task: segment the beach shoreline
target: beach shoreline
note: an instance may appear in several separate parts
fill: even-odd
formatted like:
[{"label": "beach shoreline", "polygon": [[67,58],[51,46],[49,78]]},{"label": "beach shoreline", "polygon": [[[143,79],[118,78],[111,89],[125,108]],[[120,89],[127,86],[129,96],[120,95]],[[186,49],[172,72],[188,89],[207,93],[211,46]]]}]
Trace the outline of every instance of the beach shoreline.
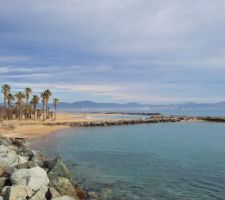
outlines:
[{"label": "beach shoreline", "polygon": [[125,119],[123,118],[124,114],[118,113],[107,114],[105,113],[79,113],[75,114],[67,113],[60,113],[56,115],[58,119],[53,121],[49,119],[44,121],[40,120],[10,120],[4,121],[2,126],[0,128],[1,134],[7,137],[16,138],[14,137],[31,138],[41,137],[49,134],[55,131],[66,129],[73,127],[84,127],[107,126],[132,125],[139,124],[155,123],[172,122],[201,122],[205,121],[210,122],[225,122],[225,117],[205,117],[183,116],[177,116],[173,115],[169,116],[159,115],[146,116],[145,118],[130,118]]}]

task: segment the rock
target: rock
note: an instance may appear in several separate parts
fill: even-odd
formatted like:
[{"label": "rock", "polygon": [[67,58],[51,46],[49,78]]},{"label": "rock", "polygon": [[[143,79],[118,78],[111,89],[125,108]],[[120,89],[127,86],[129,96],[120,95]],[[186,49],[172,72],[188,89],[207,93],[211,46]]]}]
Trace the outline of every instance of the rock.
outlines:
[{"label": "rock", "polygon": [[9,200],[25,200],[31,197],[33,193],[31,189],[28,186],[24,185],[15,185],[17,186],[6,187],[8,188],[4,189],[3,195],[4,199]]},{"label": "rock", "polygon": [[49,169],[48,174],[49,179],[52,180],[60,176],[66,178],[70,180],[72,180],[72,177],[67,167],[63,162],[61,159],[57,158],[56,159],[52,161],[48,161],[48,163],[46,163],[46,167]]},{"label": "rock", "polygon": [[29,169],[20,169],[12,174],[11,179],[13,184],[20,185],[28,185],[32,190],[37,191],[43,186],[47,186],[49,183],[49,179],[48,179],[46,171],[41,168],[42,167],[37,166],[36,167]]},{"label": "rock", "polygon": [[1,165],[0,168],[0,178],[4,173],[4,169]]},{"label": "rock", "polygon": [[17,165],[28,161],[29,160],[25,157],[22,157],[18,155],[17,154],[14,150],[12,150],[9,148],[3,145],[0,145],[0,165],[4,167],[13,167]]},{"label": "rock", "polygon": [[76,190],[72,183],[71,184],[70,180],[63,177],[59,177],[56,179],[52,180],[50,184],[57,190],[60,195],[68,195],[74,197],[76,199],[80,199],[77,194]]},{"label": "rock", "polygon": [[57,197],[51,200],[77,200],[75,198],[68,196],[60,196],[62,197]]},{"label": "rock", "polygon": [[16,170],[16,168],[14,167],[7,167],[4,169],[4,173],[9,176],[11,176]]},{"label": "rock", "polygon": [[0,157],[4,156],[9,150],[5,145],[0,145]]},{"label": "rock", "polygon": [[15,153],[18,149],[19,148],[13,145],[7,145],[7,148],[12,151],[15,151]]},{"label": "rock", "polygon": [[95,200],[99,199],[98,194],[97,193],[92,191],[93,192],[88,192],[88,196],[93,200]]},{"label": "rock", "polygon": [[0,145],[4,145],[7,146],[12,144],[11,140],[8,138],[0,136]]},{"label": "rock", "polygon": [[18,164],[22,164],[28,162],[28,157],[20,156],[18,156]]},{"label": "rock", "polygon": [[19,164],[18,159],[18,158],[17,154],[13,151],[11,151],[7,152],[4,156],[5,157],[0,157],[0,164],[1,164],[5,167],[13,167]]},{"label": "rock", "polygon": [[40,155],[35,151],[32,151],[33,155],[31,159],[31,161],[32,161],[42,167],[44,166],[43,162],[44,164],[44,157]]},{"label": "rock", "polygon": [[48,190],[49,189],[45,186],[41,187],[30,199],[31,200],[45,200],[46,198],[46,194]]},{"label": "rock", "polygon": [[5,185],[5,183],[7,179],[6,177],[0,177],[0,192]]},{"label": "rock", "polygon": [[14,146],[21,147],[25,145],[25,139],[23,138],[11,138],[11,141]]},{"label": "rock", "polygon": [[80,188],[76,186],[75,185],[75,189],[78,197],[82,200],[87,198],[87,193],[85,192]]},{"label": "rock", "polygon": [[50,195],[52,199],[57,198],[55,197],[60,197],[60,195],[55,188],[51,187],[50,186],[49,191]]},{"label": "rock", "polygon": [[37,166],[37,164],[31,161],[29,161],[22,164],[18,164],[20,165],[14,166],[18,169],[29,169]]}]

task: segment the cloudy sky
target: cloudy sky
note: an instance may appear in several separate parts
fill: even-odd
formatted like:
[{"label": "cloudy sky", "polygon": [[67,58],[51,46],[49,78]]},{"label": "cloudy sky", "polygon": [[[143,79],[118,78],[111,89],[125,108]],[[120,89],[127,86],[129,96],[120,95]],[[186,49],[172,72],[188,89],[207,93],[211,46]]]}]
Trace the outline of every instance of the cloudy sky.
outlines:
[{"label": "cloudy sky", "polygon": [[215,102],[225,100],[225,0],[115,0],[0,0],[0,83],[10,83],[14,91],[20,90],[27,86],[31,86],[37,94],[44,88],[50,88],[61,101],[93,100],[99,102],[131,102],[135,101],[143,103],[173,103],[194,101],[195,102]]}]

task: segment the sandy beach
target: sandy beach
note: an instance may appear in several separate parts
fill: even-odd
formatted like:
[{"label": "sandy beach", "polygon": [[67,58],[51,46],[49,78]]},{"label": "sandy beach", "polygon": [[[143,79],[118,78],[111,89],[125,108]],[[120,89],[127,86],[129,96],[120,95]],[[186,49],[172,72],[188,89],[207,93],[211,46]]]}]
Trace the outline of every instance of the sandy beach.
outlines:
[{"label": "sandy beach", "polygon": [[107,121],[115,120],[115,116],[118,120],[120,115],[116,114],[112,114],[94,113],[77,114],[65,113],[58,113],[57,116],[57,120],[53,121],[49,119],[44,121],[40,120],[20,120],[22,121],[16,120],[8,120],[4,121],[3,126],[0,127],[0,133],[5,136],[10,137],[16,137],[33,138],[42,136],[58,130],[71,128],[68,126],[64,125],[60,125],[48,126],[43,124],[48,123],[54,123],[73,122],[77,122],[96,121],[100,121],[104,120],[104,116],[108,115],[107,116]]},{"label": "sandy beach", "polygon": [[58,130],[66,129],[77,126],[77,123],[82,123],[82,126],[90,127],[93,126],[109,126],[135,124],[147,123],[170,122],[190,122],[211,121],[224,122],[225,120],[224,118],[215,118],[211,117],[207,118],[200,118],[184,116],[183,117],[175,116],[157,116],[157,115],[153,118],[149,120],[141,120],[139,116],[135,119],[132,120],[132,115],[115,114],[95,113],[78,113],[74,114],[70,113],[57,113],[57,119],[53,121],[50,119],[43,121],[41,119],[37,120],[8,120],[4,121],[2,126],[0,128],[0,132],[3,136],[10,137],[14,137],[33,138],[42,136]]}]

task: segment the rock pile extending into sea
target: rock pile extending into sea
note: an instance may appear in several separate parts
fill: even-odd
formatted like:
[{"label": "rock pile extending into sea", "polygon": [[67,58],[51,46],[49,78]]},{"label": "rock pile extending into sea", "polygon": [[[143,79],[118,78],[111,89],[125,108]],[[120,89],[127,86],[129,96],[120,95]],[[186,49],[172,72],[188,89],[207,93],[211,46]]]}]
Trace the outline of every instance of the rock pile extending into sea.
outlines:
[{"label": "rock pile extending into sea", "polygon": [[73,182],[72,177],[68,169],[61,159],[57,158],[53,160],[49,161],[37,152],[31,149],[24,139],[20,138],[15,139],[11,139],[3,137],[0,137],[0,189],[1,191],[0,196],[0,200],[69,200],[80,200],[85,199],[85,193],[77,186]]},{"label": "rock pile extending into sea", "polygon": [[216,122],[225,122],[225,117],[213,117],[189,116],[178,116],[174,115],[166,116],[158,114],[155,114],[150,117],[143,118],[137,119],[125,119],[115,120],[111,120],[103,121],[105,120],[98,121],[94,121],[74,122],[52,122],[44,123],[44,125],[49,126],[53,126],[60,125],[72,127],[91,127],[114,126],[131,125],[142,124],[161,123],[175,122],[190,121],[197,121]]}]

